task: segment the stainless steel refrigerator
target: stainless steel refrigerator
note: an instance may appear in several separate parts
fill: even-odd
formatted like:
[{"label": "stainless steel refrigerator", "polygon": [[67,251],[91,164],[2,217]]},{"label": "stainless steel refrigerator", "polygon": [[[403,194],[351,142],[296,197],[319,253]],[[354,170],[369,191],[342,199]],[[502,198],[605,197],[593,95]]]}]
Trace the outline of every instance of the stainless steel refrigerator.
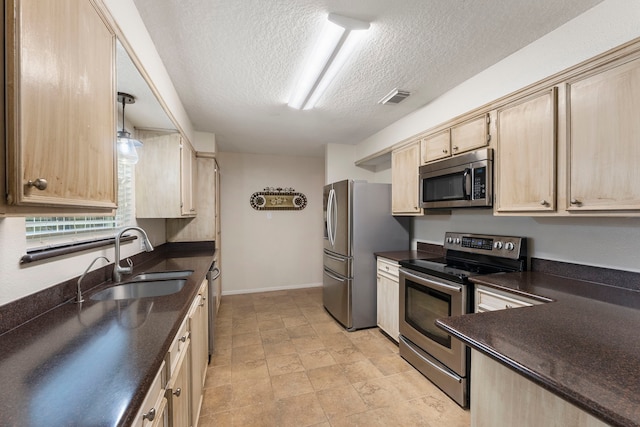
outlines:
[{"label": "stainless steel refrigerator", "polygon": [[349,331],[376,326],[376,285],[376,260],[373,252],[386,251],[405,250],[409,249],[409,219],[391,216],[391,185],[362,181],[344,180],[325,186],[323,199],[324,217],[324,245],[323,304],[327,311]]}]

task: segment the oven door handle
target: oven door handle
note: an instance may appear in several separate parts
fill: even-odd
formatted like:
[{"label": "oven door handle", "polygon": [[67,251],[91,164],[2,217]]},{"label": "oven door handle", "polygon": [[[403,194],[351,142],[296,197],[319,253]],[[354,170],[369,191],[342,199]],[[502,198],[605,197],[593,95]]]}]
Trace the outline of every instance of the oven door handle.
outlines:
[{"label": "oven door handle", "polygon": [[462,292],[464,286],[460,285],[460,286],[451,285],[444,283],[434,281],[411,273],[404,269],[402,269],[402,273],[411,278],[418,281],[426,282],[434,287],[442,289],[451,291]]},{"label": "oven door handle", "polygon": [[400,334],[399,339],[404,342],[404,344],[412,350],[413,354],[417,356],[425,363],[436,369],[445,375],[459,383],[463,382],[461,378],[444,369],[440,366],[432,362],[428,359],[423,356],[419,353],[413,350],[412,345],[408,343],[406,339]]}]

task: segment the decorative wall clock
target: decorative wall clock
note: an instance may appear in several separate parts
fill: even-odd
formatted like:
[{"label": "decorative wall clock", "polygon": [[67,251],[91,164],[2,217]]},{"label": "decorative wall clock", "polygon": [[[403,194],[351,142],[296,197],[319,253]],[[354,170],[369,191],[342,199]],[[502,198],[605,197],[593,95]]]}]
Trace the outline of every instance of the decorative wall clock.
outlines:
[{"label": "decorative wall clock", "polygon": [[253,193],[250,198],[250,206],[256,210],[301,210],[305,208],[308,200],[304,194],[297,192],[292,188],[281,188],[267,187],[262,191]]}]

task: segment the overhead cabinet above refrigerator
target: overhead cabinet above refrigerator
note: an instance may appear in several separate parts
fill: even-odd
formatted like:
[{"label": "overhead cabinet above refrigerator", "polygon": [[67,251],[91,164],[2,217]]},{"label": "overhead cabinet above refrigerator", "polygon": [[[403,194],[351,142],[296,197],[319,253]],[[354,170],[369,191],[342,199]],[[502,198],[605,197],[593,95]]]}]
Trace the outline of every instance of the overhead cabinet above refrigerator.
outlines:
[{"label": "overhead cabinet above refrigerator", "polygon": [[323,199],[324,217],[324,248],[323,303],[328,312],[349,331],[376,326],[376,263],[374,252],[401,250],[409,250],[409,219],[391,216],[391,185],[362,181],[344,180],[325,186]]}]

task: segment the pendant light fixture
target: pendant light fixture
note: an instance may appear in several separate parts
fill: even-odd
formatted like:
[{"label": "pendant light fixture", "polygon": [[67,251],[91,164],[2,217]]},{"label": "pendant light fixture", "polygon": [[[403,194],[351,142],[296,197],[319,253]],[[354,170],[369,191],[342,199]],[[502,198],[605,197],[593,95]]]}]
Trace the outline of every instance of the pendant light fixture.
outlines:
[{"label": "pendant light fixture", "polygon": [[141,142],[135,139],[131,138],[131,134],[125,130],[125,105],[135,103],[135,97],[129,94],[122,92],[118,92],[117,100],[122,103],[122,130],[117,131],[117,144],[118,160],[123,163],[128,164],[136,164],[138,161],[138,155],[135,147],[143,146]]}]

